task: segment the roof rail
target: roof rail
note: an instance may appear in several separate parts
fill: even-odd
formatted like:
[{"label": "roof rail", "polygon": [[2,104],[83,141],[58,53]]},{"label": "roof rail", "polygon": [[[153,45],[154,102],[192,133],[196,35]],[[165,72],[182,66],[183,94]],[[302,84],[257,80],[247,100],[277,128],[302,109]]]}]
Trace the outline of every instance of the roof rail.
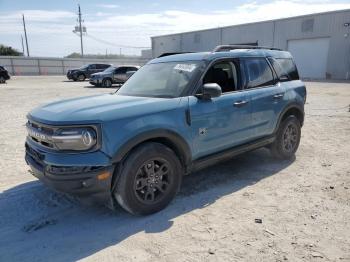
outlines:
[{"label": "roof rail", "polygon": [[281,49],[270,47],[259,46],[247,45],[219,45],[212,51],[215,52],[221,52],[233,50],[238,49],[262,49],[275,50],[282,51]]},{"label": "roof rail", "polygon": [[183,54],[190,53],[192,52],[175,52],[173,53],[164,53],[157,57],[158,58],[159,58],[172,55]]}]

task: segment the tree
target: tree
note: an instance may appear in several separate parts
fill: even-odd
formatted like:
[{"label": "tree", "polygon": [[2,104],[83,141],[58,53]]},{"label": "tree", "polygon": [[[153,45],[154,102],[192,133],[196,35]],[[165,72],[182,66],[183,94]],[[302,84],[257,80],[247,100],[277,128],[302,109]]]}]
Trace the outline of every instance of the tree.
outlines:
[{"label": "tree", "polygon": [[81,57],[80,53],[74,52],[65,57],[66,58],[80,58]]},{"label": "tree", "polygon": [[0,44],[0,56],[21,56],[24,54],[15,49],[9,46],[7,46]]}]

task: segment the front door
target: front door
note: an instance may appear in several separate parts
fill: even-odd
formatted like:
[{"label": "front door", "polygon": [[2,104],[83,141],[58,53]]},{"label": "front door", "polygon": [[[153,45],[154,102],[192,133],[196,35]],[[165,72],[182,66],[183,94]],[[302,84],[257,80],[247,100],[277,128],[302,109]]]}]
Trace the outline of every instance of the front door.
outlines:
[{"label": "front door", "polygon": [[209,83],[216,83],[221,86],[223,94],[219,97],[208,100],[204,100],[193,96],[189,98],[189,104],[191,119],[191,130],[193,139],[194,159],[215,153],[241,144],[249,140],[251,136],[251,116],[248,97],[246,93],[241,88],[241,81],[239,65],[239,61],[229,60],[225,60],[214,64],[207,72],[202,81],[202,84]]}]

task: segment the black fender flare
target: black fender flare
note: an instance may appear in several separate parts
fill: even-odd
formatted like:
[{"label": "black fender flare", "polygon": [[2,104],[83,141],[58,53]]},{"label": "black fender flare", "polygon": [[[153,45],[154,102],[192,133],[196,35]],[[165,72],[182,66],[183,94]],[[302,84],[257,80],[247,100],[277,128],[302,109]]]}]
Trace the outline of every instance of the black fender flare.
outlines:
[{"label": "black fender flare", "polygon": [[179,156],[180,160],[183,164],[185,169],[190,165],[192,158],[191,149],[187,142],[177,133],[173,131],[166,129],[154,129],[147,131],[137,135],[126,142],[119,148],[112,158],[112,163],[118,163],[122,161],[132,149],[141,144],[148,141],[153,141],[162,143],[164,141],[171,144],[170,148],[174,150],[177,155]]},{"label": "black fender flare", "polygon": [[298,103],[293,103],[295,102],[288,104],[279,115],[277,123],[275,127],[274,133],[276,133],[280,125],[283,118],[287,112],[288,111],[292,109],[294,109],[296,110],[300,113],[302,117],[301,126],[303,125],[305,113],[304,112],[304,107]]}]

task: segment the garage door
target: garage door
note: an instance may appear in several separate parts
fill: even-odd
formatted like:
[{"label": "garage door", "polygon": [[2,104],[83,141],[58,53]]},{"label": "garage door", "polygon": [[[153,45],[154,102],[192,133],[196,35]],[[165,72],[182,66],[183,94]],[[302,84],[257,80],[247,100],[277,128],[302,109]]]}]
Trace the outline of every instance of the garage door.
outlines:
[{"label": "garage door", "polygon": [[327,63],[328,54],[329,46],[329,38],[317,38],[313,39],[293,40],[288,40],[288,51],[290,51],[294,58],[298,68],[300,76],[306,78],[310,78],[321,79],[326,77]]}]

